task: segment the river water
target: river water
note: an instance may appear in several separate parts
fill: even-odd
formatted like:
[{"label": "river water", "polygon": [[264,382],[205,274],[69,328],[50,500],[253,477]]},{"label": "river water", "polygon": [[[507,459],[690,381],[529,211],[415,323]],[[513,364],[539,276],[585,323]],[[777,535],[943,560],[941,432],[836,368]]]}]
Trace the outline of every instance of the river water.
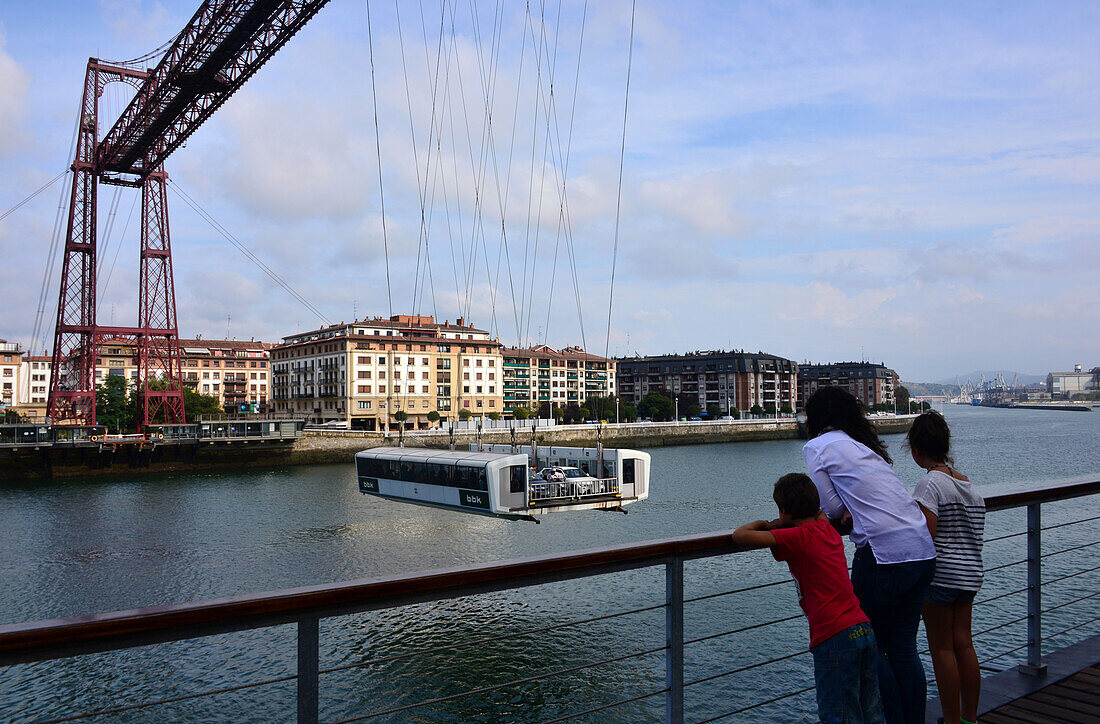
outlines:
[{"label": "river water", "polygon": [[[388,502],[358,493],[352,464],[253,471],[107,478],[5,485],[0,490],[0,622],[9,623],[186,601],[727,529],[747,520],[776,515],[769,491],[777,476],[804,469],[798,440],[653,449],[652,497],[629,507],[629,515],[593,511],[545,516],[540,526]],[[348,667],[321,677],[321,720],[333,721],[525,677],[554,674],[544,679],[371,719],[398,722],[541,721],[659,690],[664,686],[664,655],[653,653],[565,673],[558,671],[663,646],[662,609],[537,633],[514,634],[663,602],[663,569],[652,569],[333,619],[321,623],[321,668]],[[295,629],[289,626],[0,670],[0,718],[23,722],[291,675],[295,669]],[[957,465],[988,493],[1100,475],[1100,413],[947,407]],[[803,655],[687,687],[687,721],[695,722],[812,685],[811,657]],[[92,719],[116,721],[285,721],[295,716],[293,680]],[[691,644],[685,652],[688,682],[806,649],[806,621],[796,620]],[[792,585],[783,585],[686,604],[686,638],[694,639],[799,613]],[[790,577],[765,551],[686,563],[686,596],[695,597]],[[725,721],[815,721],[812,694],[802,694],[730,718]],[[574,721],[657,721],[663,716],[663,697],[657,694]],[[975,631],[1007,622],[1024,614],[1024,596],[1016,593],[975,609]],[[1045,607],[1100,591],[1100,574],[1089,573],[1046,587]],[[1015,623],[978,637],[979,657],[986,658],[1023,644],[1024,623]],[[1086,499],[1045,507],[1044,525],[1100,515],[1100,500]],[[1095,566],[1095,547],[1051,557],[1043,573],[1049,579]],[[1095,599],[1062,607],[1044,619],[1051,633],[1093,617]],[[1095,541],[1090,524],[1061,527],[1044,536],[1045,551]],[[1022,587],[1023,565],[991,573],[979,600]],[[902,479],[912,486],[921,475],[896,435],[885,438]],[[988,544],[987,566],[1022,557],[1022,537]],[[1023,510],[990,515],[988,537],[1022,529]],[[1100,624],[1090,624],[1051,642],[1056,648],[1100,631]],[[468,645],[413,657],[394,658],[411,651],[454,644]],[[1005,667],[1021,659],[1019,652],[989,664]]]}]

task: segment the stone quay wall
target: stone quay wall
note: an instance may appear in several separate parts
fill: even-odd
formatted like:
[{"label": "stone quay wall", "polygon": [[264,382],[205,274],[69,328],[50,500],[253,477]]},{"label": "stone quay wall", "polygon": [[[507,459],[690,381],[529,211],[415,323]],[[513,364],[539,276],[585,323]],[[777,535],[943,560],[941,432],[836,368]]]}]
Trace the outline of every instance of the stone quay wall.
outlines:
[{"label": "stone quay wall", "polygon": [[[539,445],[594,447],[598,441],[611,448],[638,448],[806,438],[804,427],[793,419],[720,422],[703,422],[608,424],[599,431],[596,425],[564,425],[537,429]],[[293,456],[295,464],[318,464],[350,461],[357,451],[380,446],[398,446],[400,437],[394,432],[387,436],[383,433],[340,430],[307,431],[305,436],[295,442]],[[408,447],[448,448],[452,439],[446,430],[406,433],[403,444]],[[914,416],[899,416],[887,418],[872,418],[879,434],[903,433],[909,429]],[[486,444],[510,444],[513,440],[511,429],[483,429],[480,440]],[[466,449],[477,442],[477,433],[454,431],[453,442],[456,449]],[[532,429],[516,427],[514,442],[519,445],[531,444]]]},{"label": "stone quay wall", "polygon": [[[399,435],[345,430],[310,431],[292,443],[228,442],[212,445],[158,445],[150,449],[134,448],[103,450],[92,448],[39,447],[0,451],[0,481],[15,481],[222,470],[352,462],[356,452],[373,447],[399,445]],[[594,447],[598,441],[611,448],[637,448],[805,438],[805,431],[794,419],[717,422],[637,423],[598,425],[561,425],[537,428],[539,445]],[[406,433],[403,443],[409,447],[448,448],[452,440],[446,429]],[[880,434],[906,432],[914,417],[872,418]],[[486,444],[508,444],[514,441],[510,428],[483,429],[480,440]],[[476,432],[455,431],[452,441],[457,449],[467,449],[478,441]],[[531,443],[532,428],[516,427],[514,442],[520,445]]]}]

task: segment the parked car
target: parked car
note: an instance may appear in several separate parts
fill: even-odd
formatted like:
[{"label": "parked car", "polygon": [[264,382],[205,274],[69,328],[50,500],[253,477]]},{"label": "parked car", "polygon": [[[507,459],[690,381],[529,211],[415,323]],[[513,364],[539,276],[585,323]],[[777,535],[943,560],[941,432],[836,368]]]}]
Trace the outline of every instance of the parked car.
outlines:
[{"label": "parked car", "polygon": [[551,476],[555,473],[560,471],[561,474],[566,480],[573,481],[596,480],[593,477],[576,467],[564,466],[557,466],[553,467],[545,467],[538,472],[538,477],[547,480],[552,480]]}]

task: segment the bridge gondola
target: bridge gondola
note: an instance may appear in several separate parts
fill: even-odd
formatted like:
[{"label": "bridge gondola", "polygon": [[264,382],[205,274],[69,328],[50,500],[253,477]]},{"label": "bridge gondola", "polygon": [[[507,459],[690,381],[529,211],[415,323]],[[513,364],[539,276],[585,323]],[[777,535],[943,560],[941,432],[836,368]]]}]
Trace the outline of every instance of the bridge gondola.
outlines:
[{"label": "bridge gondola", "polygon": [[[622,506],[648,498],[650,457],[647,453],[631,450],[553,447],[540,446],[533,456],[529,446],[517,447],[498,445],[481,452],[395,447],[380,447],[359,452],[355,458],[360,492],[397,501],[450,509],[455,511],[515,519],[531,519],[535,516],[555,512],[600,509],[622,510]],[[532,469],[536,462],[541,466],[578,468],[585,474],[556,480],[537,476]]]}]

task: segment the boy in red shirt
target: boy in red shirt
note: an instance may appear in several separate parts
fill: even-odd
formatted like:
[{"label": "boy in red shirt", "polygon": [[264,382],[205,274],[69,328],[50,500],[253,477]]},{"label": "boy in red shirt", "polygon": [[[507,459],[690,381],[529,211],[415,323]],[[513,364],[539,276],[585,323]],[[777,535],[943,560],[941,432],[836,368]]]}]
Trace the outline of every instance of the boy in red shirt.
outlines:
[{"label": "boy in red shirt", "polygon": [[824,724],[878,724],[884,721],[879,694],[876,670],[878,653],[873,631],[853,592],[841,538],[821,511],[818,491],[809,477],[797,472],[780,477],[772,494],[781,515],[775,522],[755,521],[739,527],[733,534],[733,542],[748,548],[770,547],[776,561],[786,561],[797,586],[800,602],[809,622],[811,650],[814,660],[819,719]]}]

